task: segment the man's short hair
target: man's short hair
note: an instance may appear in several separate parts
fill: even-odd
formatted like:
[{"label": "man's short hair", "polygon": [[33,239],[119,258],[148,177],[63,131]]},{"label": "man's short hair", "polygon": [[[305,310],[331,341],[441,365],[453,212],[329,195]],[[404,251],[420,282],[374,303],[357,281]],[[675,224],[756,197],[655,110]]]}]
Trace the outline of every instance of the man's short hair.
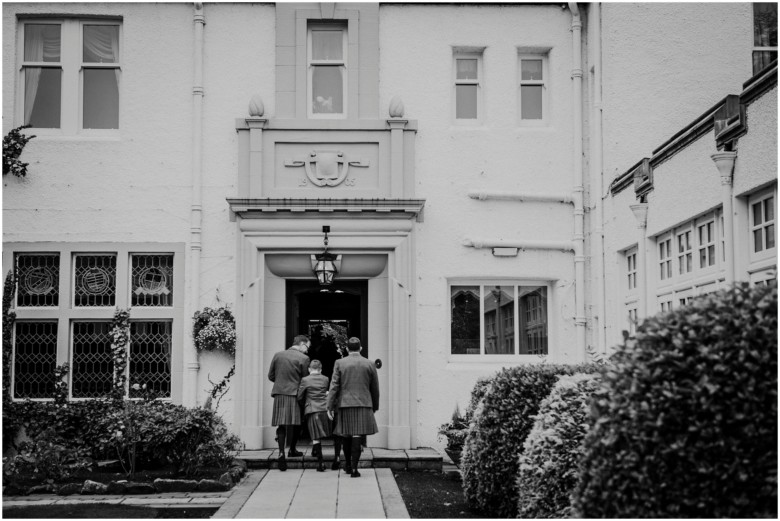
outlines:
[{"label": "man's short hair", "polygon": [[359,351],[361,347],[361,343],[359,338],[355,337],[352,337],[348,339],[347,343],[347,347],[349,351]]},{"label": "man's short hair", "polygon": [[310,341],[309,337],[306,335],[298,335],[294,337],[293,344],[294,345],[306,344]]},{"label": "man's short hair", "polygon": [[322,364],[319,360],[315,359],[311,361],[309,365],[309,369],[316,370],[321,370],[322,368]]}]

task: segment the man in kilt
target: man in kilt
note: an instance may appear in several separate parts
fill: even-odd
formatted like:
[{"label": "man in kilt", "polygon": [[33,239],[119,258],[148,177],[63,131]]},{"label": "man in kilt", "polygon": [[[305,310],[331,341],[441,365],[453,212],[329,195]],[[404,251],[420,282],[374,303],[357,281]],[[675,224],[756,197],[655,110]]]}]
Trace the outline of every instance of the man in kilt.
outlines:
[{"label": "man in kilt", "polygon": [[361,451],[361,437],[379,432],[374,415],[379,406],[379,392],[378,377],[375,365],[359,354],[362,348],[359,338],[353,337],[347,341],[348,356],[336,361],[331,381],[327,404],[328,414],[332,420],[335,411],[339,411],[334,435],[344,437],[344,451],[347,462],[346,468],[351,470],[351,478],[359,477],[358,464]]},{"label": "man in kilt", "polygon": [[290,448],[287,456],[294,457],[303,456],[301,452],[296,450],[298,427],[301,423],[301,412],[297,399],[298,390],[301,380],[308,372],[309,359],[306,354],[310,345],[310,339],[305,335],[299,335],[294,338],[293,346],[286,350],[275,354],[270,365],[268,376],[269,380],[273,382],[272,395],[274,400],[272,416],[272,425],[277,427],[276,433],[279,450],[279,459],[278,463],[280,471],[287,471],[287,466],[284,451],[288,432],[290,436]]}]

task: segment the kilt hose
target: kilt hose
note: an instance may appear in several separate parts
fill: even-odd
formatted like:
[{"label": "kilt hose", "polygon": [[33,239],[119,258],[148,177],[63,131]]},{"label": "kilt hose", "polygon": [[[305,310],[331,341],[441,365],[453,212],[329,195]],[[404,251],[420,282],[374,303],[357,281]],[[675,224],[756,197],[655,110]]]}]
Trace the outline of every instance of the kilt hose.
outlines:
[{"label": "kilt hose", "polygon": [[272,426],[297,425],[301,425],[301,416],[300,407],[297,401],[297,397],[292,395],[274,395],[274,399],[272,415]]},{"label": "kilt hose", "polygon": [[353,436],[374,434],[378,432],[378,427],[371,407],[347,407],[343,408],[339,408],[337,418],[336,427],[334,431],[334,435],[345,436]]}]

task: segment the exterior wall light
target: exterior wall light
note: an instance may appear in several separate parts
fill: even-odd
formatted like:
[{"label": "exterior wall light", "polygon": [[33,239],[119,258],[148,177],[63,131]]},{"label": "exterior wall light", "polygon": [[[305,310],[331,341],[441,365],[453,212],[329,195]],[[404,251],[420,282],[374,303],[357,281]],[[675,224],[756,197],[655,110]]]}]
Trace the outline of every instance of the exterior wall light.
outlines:
[{"label": "exterior wall light", "polygon": [[321,286],[328,286],[332,284],[335,275],[340,267],[341,255],[335,255],[328,252],[328,234],[330,231],[330,226],[323,226],[324,240],[324,251],[319,254],[311,256],[312,268],[316,276],[318,281]]}]

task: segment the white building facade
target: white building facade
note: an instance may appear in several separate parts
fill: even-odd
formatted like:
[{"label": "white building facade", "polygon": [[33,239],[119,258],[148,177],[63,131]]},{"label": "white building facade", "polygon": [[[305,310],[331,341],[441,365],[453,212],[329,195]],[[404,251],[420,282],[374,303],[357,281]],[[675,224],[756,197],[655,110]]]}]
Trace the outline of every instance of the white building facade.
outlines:
[{"label": "white building facade", "polygon": [[[547,362],[577,363],[619,341],[631,296],[617,284],[639,236],[631,209],[637,194],[630,188],[638,158],[648,157],[654,168],[652,189],[639,193],[649,207],[643,259],[632,261],[637,282],[654,263],[655,243],[720,218],[725,198],[711,154],[738,149],[731,193],[738,223],[756,203],[768,217],[776,176],[776,81],[776,72],[742,89],[742,82],[752,77],[752,53],[777,51],[768,44],[756,52],[753,5],[502,4],[238,3],[175,4],[7,3],[3,4],[3,129],[31,122],[34,135],[21,158],[30,163],[28,177],[3,179],[3,271],[17,270],[14,399],[47,399],[55,366],[69,362],[72,399],[101,396],[111,371],[109,325],[116,307],[131,309],[129,382],[147,383],[178,404],[198,406],[235,361],[236,373],[220,412],[251,449],[272,446],[270,383],[265,376],[272,356],[300,333],[316,332],[318,323],[337,324],[364,342],[364,355],[378,363],[382,398],[372,445],[393,448],[437,445],[436,431],[457,404],[464,408],[475,380],[510,365]],[[724,144],[700,134],[663,163],[649,152],[728,94],[737,94],[749,125]],[[220,303],[228,303],[237,317],[237,356],[195,351],[191,335],[193,312]],[[338,271],[331,287],[320,287],[313,272],[313,257],[324,250],[324,226]],[[734,261],[734,281],[773,270],[772,249]],[[683,286],[653,286],[647,271],[640,315],[653,312],[668,288],[679,302]],[[695,150],[708,167],[681,175],[663,172]],[[675,213],[681,194],[699,194],[699,183],[716,183],[708,198]],[[750,224],[774,244],[774,227],[764,220]],[[715,223],[716,256],[723,251]],[[715,279],[727,281],[719,260]],[[321,345],[311,355],[332,357]],[[746,238],[734,224],[734,241]]]}]

